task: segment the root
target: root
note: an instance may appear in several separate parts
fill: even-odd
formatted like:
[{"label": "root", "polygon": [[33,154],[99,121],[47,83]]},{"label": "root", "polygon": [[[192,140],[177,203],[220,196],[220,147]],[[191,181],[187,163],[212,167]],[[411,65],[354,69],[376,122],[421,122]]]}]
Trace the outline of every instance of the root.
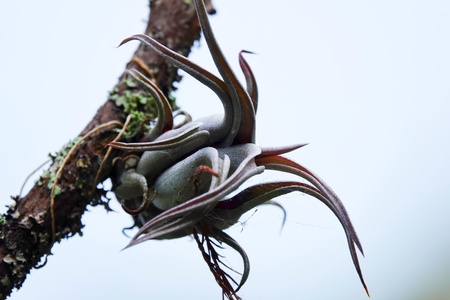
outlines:
[{"label": "root", "polygon": [[[50,208],[51,218],[52,240],[53,245],[56,241],[56,232],[55,213],[54,209],[55,201],[55,189],[58,181],[61,175],[63,170],[69,159],[77,147],[87,138],[102,129],[112,126],[122,126],[123,124],[118,121],[109,121],[111,122],[104,123],[96,127],[90,131],[78,140],[69,151],[63,161],[56,174],[55,178],[50,194]],[[93,185],[96,186],[96,183]],[[97,176],[96,179],[97,181]]]}]

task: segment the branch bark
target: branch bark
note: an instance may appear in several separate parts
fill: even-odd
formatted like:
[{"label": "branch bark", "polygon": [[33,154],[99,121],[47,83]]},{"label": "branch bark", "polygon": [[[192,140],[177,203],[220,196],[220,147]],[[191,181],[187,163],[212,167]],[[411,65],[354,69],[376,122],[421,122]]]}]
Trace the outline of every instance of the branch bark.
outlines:
[{"label": "branch bark", "polygon": [[[118,124],[125,122],[126,114],[112,99],[108,99],[88,125],[81,131],[80,136],[85,137],[82,143],[72,150],[57,181],[58,194],[54,199],[54,206],[52,210],[51,195],[52,177],[41,178],[40,183],[35,185],[26,196],[14,198],[16,202],[2,218],[0,233],[0,299],[4,299],[11,294],[12,290],[21,287],[31,269],[37,266],[42,259],[50,254],[53,244],[81,232],[82,227],[81,218],[89,205],[107,204],[103,190],[95,188],[97,184],[112,176],[112,161],[118,154],[113,151],[104,161],[106,152],[105,145],[116,137]],[[149,21],[145,33],[154,37],[164,44],[185,56],[189,54],[192,44],[200,37],[200,29],[193,6],[181,0],[151,0]],[[173,82],[180,80],[175,67],[166,63],[162,58],[141,44],[126,68],[135,68],[144,73],[150,73],[164,93],[168,95],[173,88]],[[120,76],[114,90],[120,95],[129,89],[125,81],[125,73]],[[56,158],[47,171],[53,175],[62,163]],[[91,132],[100,125],[109,122],[111,126]],[[207,3],[209,10],[213,11],[211,4]],[[61,153],[70,150],[65,146]]]}]

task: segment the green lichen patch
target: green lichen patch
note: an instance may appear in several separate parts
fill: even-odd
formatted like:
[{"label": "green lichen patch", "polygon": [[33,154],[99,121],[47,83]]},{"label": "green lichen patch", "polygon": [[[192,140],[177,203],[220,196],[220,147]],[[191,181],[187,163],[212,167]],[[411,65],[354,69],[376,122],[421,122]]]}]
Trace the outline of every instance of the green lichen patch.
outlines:
[{"label": "green lichen patch", "polygon": [[[37,185],[42,186],[46,181],[47,188],[51,190],[55,184],[57,173],[63,162],[69,152],[74,146],[76,144],[81,140],[81,137],[76,137],[68,142],[62,149],[54,153],[48,153],[52,161],[52,165],[48,168],[50,169],[45,170],[36,183]],[[54,189],[54,196],[60,195],[61,189],[57,184]]]},{"label": "green lichen patch", "polygon": [[124,136],[125,139],[130,139],[139,134],[144,134],[150,130],[150,122],[156,118],[156,108],[152,97],[143,93],[142,91],[129,89],[120,94],[115,91],[110,95],[110,98],[115,101],[116,105],[122,107],[125,114],[130,115],[131,117],[130,123],[126,129]]},{"label": "green lichen patch", "polygon": [[[110,99],[114,101],[117,106],[122,107],[124,113],[131,116],[130,124],[127,127],[123,136],[126,139],[131,139],[136,136],[143,135],[149,131],[157,116],[157,111],[155,102],[153,98],[150,94],[139,87],[138,83],[131,78],[129,78],[124,80],[124,84],[126,85],[127,89],[121,93],[117,87],[110,93]],[[168,100],[173,110],[177,109],[175,102],[175,98],[169,94]]]}]

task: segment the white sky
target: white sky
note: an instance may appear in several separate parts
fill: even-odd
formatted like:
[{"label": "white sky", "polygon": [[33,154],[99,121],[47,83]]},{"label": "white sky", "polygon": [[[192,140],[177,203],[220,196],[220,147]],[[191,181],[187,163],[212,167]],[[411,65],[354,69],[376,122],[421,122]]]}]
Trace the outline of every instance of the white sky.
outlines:
[{"label": "white sky", "polygon": [[[237,54],[242,48],[259,53],[248,57],[261,89],[257,123],[257,142],[262,146],[311,143],[289,156],[322,177],[340,196],[348,210],[363,244],[366,255],[361,261],[364,275],[373,299],[450,299],[449,179],[450,83],[450,2],[442,0],[417,1],[413,0],[367,1],[334,0],[298,1],[281,0],[267,4],[252,0],[215,0],[217,15],[211,18],[219,42],[238,74]],[[147,1],[35,1],[25,0],[0,2],[0,78],[3,133],[0,160],[2,168],[0,198],[6,205],[10,196],[18,193],[25,177],[55,151],[80,132],[106,98],[138,43],[114,48],[124,37],[143,31],[147,14]],[[100,207],[84,214],[85,236],[72,238],[55,247],[44,269],[32,271],[21,290],[12,294],[14,299],[221,299],[220,291],[193,241],[187,238],[173,241],[154,241],[120,252],[128,240],[120,231],[131,224],[130,218],[115,205],[117,212],[106,214]],[[277,208],[261,207],[255,214],[244,217],[245,225],[239,225],[228,232],[246,249],[251,261],[250,278],[239,295],[248,299],[366,299],[348,252],[344,233],[335,217],[322,204],[307,196],[292,194],[279,200],[288,210],[288,222],[279,234],[282,215]],[[179,103],[197,118],[220,110],[220,104],[211,92],[186,76],[180,86]],[[214,68],[203,42],[194,51],[192,59],[210,70]],[[229,250],[230,263],[238,269],[242,266]],[[270,180],[275,175],[267,174],[261,180]]]}]

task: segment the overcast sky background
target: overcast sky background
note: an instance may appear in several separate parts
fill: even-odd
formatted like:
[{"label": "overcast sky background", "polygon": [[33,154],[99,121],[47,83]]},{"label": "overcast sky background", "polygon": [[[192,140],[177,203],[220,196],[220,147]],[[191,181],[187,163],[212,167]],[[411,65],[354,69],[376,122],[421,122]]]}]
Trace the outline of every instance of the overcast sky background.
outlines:
[{"label": "overcast sky background", "polygon": [[[217,39],[238,74],[237,54],[242,48],[259,53],[248,58],[259,84],[260,98],[257,120],[257,143],[262,146],[278,146],[306,142],[311,144],[288,156],[320,175],[339,195],[347,208],[364,247],[366,257],[361,259],[362,269],[373,299],[450,299],[450,193],[449,182],[450,158],[450,88],[450,1],[389,0],[367,1],[334,0],[261,2],[253,0],[214,0],[218,13],[211,20]],[[137,46],[135,42],[117,49],[116,45],[125,37],[143,31],[148,14],[147,1],[86,1],[25,0],[0,2],[0,72],[2,136],[1,151],[0,199],[6,206],[10,195],[18,194],[23,181],[29,173],[47,159],[47,154],[58,150],[69,140],[77,136],[105,100]],[[114,203],[117,213],[107,213],[101,208],[92,209],[84,215],[84,236],[72,238],[54,247],[46,267],[31,272],[22,289],[12,295],[12,299],[221,299],[220,291],[193,240],[153,241],[122,251],[128,240],[120,231],[131,224],[131,219]],[[282,215],[278,208],[267,206],[247,215],[229,232],[245,249],[251,261],[250,278],[239,295],[247,299],[366,299],[349,255],[343,230],[334,215],[322,204],[310,197],[294,193],[279,199],[288,211],[286,226],[280,234]],[[185,75],[178,93],[178,103],[196,118],[221,111],[220,101],[207,89]],[[190,57],[200,65],[214,71],[205,43],[201,41]],[[241,269],[240,259],[230,251],[225,251],[232,266]],[[260,180],[280,178],[278,174],[263,174]]]}]

